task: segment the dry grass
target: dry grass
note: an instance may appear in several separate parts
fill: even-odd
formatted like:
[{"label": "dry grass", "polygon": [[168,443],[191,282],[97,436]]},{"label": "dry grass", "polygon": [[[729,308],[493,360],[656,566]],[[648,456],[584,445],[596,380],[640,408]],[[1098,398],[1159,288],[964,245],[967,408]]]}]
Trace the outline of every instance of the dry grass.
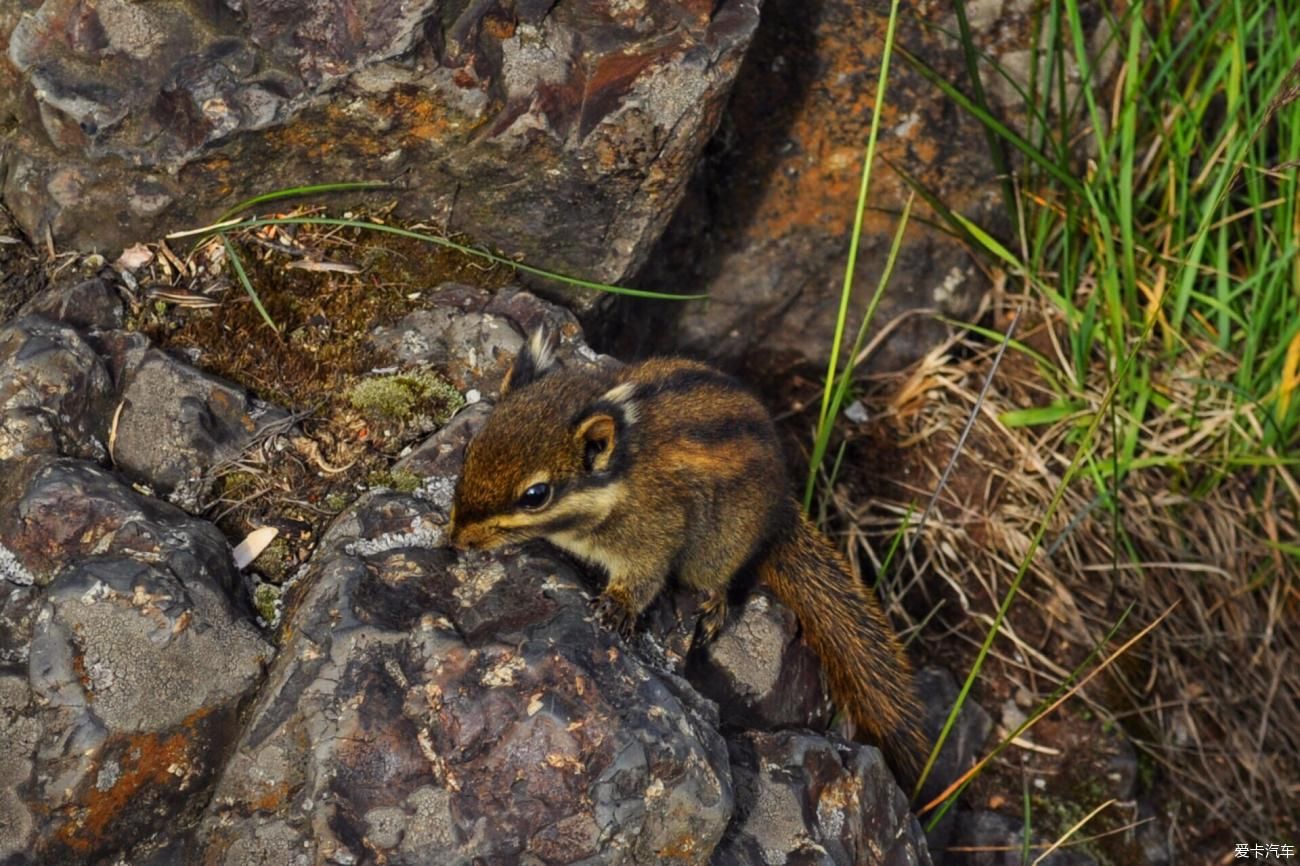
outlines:
[{"label": "dry grass", "polygon": [[[1176,423],[1174,412],[1154,414],[1140,426],[1140,465],[1125,477],[1114,510],[1087,472],[1066,493],[993,650],[999,664],[984,669],[984,696],[1005,695],[1008,682],[1041,697],[1052,691],[1103,639],[1131,603],[1133,611],[1116,643],[1177,604],[1169,619],[1080,695],[1092,713],[1119,722],[1146,759],[1176,845],[1184,851],[1232,850],[1232,841],[1283,841],[1297,832],[1294,804],[1300,794],[1300,638],[1293,626],[1300,603],[1300,582],[1295,555],[1298,490],[1287,466],[1242,467],[1227,481],[1199,488],[1216,443],[1259,422],[1249,411],[1208,399],[1196,379],[1230,379],[1225,360],[1208,350],[1187,352],[1198,368],[1165,370],[1155,387],[1174,404],[1198,400],[1195,426]],[[1095,390],[1079,413],[1050,426],[1009,428],[999,418],[1006,411],[1044,404],[1054,395],[1031,360],[1012,352],[1001,367],[953,473],[907,561],[892,565],[887,596],[903,600],[915,619],[934,613],[921,630],[927,645],[961,673],[954,651],[967,663],[982,640],[1076,449],[1080,422],[1103,396]],[[849,483],[837,489],[835,505],[868,543],[849,545],[854,551],[885,551],[905,521],[915,524],[936,486],[988,373],[993,352],[986,342],[955,338],[903,373],[878,379],[867,402],[872,421],[851,431],[843,466]],[[1029,301],[1038,325],[1019,336],[1049,358],[1057,354],[1053,313]],[[1109,465],[1118,444],[1103,432],[1092,460]]]}]

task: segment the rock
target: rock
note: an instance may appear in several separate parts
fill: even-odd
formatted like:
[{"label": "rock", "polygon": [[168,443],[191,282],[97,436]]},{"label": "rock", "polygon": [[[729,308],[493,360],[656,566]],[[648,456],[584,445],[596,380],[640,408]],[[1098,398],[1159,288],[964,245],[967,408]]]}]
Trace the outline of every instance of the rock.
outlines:
[{"label": "rock", "polygon": [[33,580],[0,580],[0,726],[6,745],[0,763],[0,859],[6,863],[97,863],[157,834],[167,834],[201,805],[237,733],[240,706],[252,693],[272,652],[225,593],[236,579],[228,548],[216,528],[132,492],[98,468],[78,461],[39,456],[26,459],[13,480],[21,491],[0,503],[0,546]]},{"label": "rock", "polygon": [[1140,824],[1135,831],[1136,843],[1146,866],[1169,866],[1173,861],[1171,850],[1170,835],[1167,827],[1149,801],[1139,800],[1137,804],[1137,817]]},{"label": "rock", "polygon": [[51,320],[63,323],[83,331],[88,330],[102,331],[122,328],[125,317],[125,309],[121,298],[104,277],[94,277],[83,281],[61,285],[48,290],[32,298],[19,313],[23,315],[41,315]]},{"label": "rock", "polygon": [[719,704],[723,722],[736,727],[763,730],[802,726],[822,731],[831,724],[831,706],[817,655],[798,637],[799,627],[795,614],[763,591],[753,593],[744,606],[732,613],[726,628],[703,651],[691,655],[687,676],[699,691]]},{"label": "rock", "polygon": [[[619,357],[672,350],[695,354],[734,367],[744,363],[759,379],[786,376],[792,364],[823,372],[830,351],[879,73],[888,4],[830,0],[814,4],[775,0],[764,5],[763,17],[714,140],[700,162],[683,201],[637,283],[640,288],[680,293],[707,293],[707,302],[648,304],[638,299],[620,303],[623,319],[600,344],[616,343]],[[855,295],[847,328],[851,339],[875,289],[910,187],[894,165],[912,176],[945,205],[998,236],[1010,230],[997,166],[993,164],[982,124],[958,108],[897,52],[892,60],[855,276]],[[988,284],[961,242],[919,218],[941,221],[918,196],[891,281],[875,317],[872,332],[909,311],[931,310],[960,319],[972,313]],[[968,93],[957,24],[950,3],[902,3],[897,42]],[[1031,53],[1037,38],[1030,23],[1040,19],[1026,0],[981,5],[993,14],[976,16],[975,41],[1000,63]],[[872,359],[877,368],[897,369],[920,357],[944,336],[944,325],[929,315],[906,318]],[[1013,123],[1024,111],[1024,99],[1005,86],[1010,99],[1000,117]],[[1099,33],[1109,33],[1106,14],[1084,16]],[[986,64],[987,81],[1006,82]]]},{"label": "rock", "polygon": [[[976,701],[968,696],[918,798],[919,805],[929,803],[973,766],[984,755],[984,746],[993,727],[992,719]],[[926,712],[923,729],[930,743],[936,742],[960,691],[958,684],[950,672],[939,667],[926,667],[916,673],[916,687]],[[931,851],[940,851],[946,848],[952,834],[956,813],[950,810],[927,834]]]},{"label": "rock", "polygon": [[288,617],[288,640],[200,829],[203,864],[306,861],[459,864],[490,862],[706,863],[733,808],[726,753],[712,709],[671,673],[653,671],[592,622],[588,598],[572,570],[548,556],[525,552],[461,559],[442,545],[443,508],[424,498],[380,492],[365,499],[329,531],[311,568],[310,589]]},{"label": "rock", "polygon": [[344,0],[330,5],[298,0],[270,4],[189,0],[159,5],[110,0],[41,0],[0,15],[0,45],[7,45],[7,62],[0,65],[0,115],[10,119],[0,152],[3,198],[29,236],[44,237],[47,225],[60,246],[117,248],[176,229],[205,224],[242,198],[315,180],[402,178],[401,184],[382,194],[408,216],[434,216],[450,232],[461,232],[542,266],[605,281],[620,281],[642,263],[679,200],[692,166],[712,131],[759,16],[756,0],[678,0],[442,3],[435,0]]},{"label": "rock", "polygon": [[111,382],[103,362],[75,329],[37,315],[25,316],[0,329],[0,463],[36,453],[58,453],[98,460],[106,457],[107,420],[111,405]]},{"label": "rock", "polygon": [[149,349],[126,377],[113,454],[114,462],[129,476],[148,485],[188,510],[196,510],[207,481],[207,473],[224,461],[234,459],[255,439],[287,418],[289,413],[251,398],[243,389],[200,371],[157,349]]},{"label": "rock", "polygon": [[544,324],[553,331],[572,340],[580,331],[572,316],[540,301],[529,293],[508,289],[498,293],[447,282],[433,291],[434,308],[414,311],[392,325],[376,327],[370,337],[371,344],[401,367],[435,367],[461,392],[476,391],[480,397],[496,398],[499,386],[529,332]]},{"label": "rock", "polygon": [[[937,794],[971,768],[983,754],[984,745],[992,729],[992,720],[986,711],[975,701],[967,698],[932,770],[925,793]],[[959,694],[959,687],[952,674],[944,668],[926,667],[916,672],[916,686],[926,711],[924,730],[931,742],[936,741]]]},{"label": "rock", "polygon": [[878,750],[872,747],[795,732],[768,733],[746,732],[732,741],[732,756],[737,792],[737,817],[712,861],[715,866],[763,866],[774,863],[823,864],[830,866],[927,866],[931,862],[921,828]]}]

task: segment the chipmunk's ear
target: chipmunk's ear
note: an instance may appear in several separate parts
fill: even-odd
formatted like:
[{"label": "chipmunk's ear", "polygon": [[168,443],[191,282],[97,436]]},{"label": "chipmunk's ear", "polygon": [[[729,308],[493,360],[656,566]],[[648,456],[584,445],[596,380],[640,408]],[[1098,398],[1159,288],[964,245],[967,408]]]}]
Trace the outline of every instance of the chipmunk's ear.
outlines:
[{"label": "chipmunk's ear", "polygon": [[612,415],[598,411],[582,419],[576,428],[575,437],[582,449],[584,465],[588,472],[602,472],[608,469],[614,457],[617,432],[617,423]]},{"label": "chipmunk's ear", "polygon": [[518,354],[511,368],[506,375],[501,387],[501,395],[504,396],[511,391],[522,388],[544,376],[554,365],[554,349],[557,341],[554,333],[542,327],[533,333]]}]

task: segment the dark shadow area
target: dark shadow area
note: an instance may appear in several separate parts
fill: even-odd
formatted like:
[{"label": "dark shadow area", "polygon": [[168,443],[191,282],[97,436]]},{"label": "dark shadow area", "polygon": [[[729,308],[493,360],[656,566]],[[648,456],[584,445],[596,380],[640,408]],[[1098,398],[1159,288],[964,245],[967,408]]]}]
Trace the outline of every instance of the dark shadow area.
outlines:
[{"label": "dark shadow area", "polygon": [[[817,55],[816,31],[823,12],[823,0],[767,0],[763,6],[760,24],[734,84],[734,88],[718,128],[695,169],[683,199],[634,284],[636,288],[681,294],[698,293],[718,275],[728,254],[739,248],[770,184],[773,172],[780,168],[799,109],[821,71]],[[593,347],[629,361],[676,350],[675,324],[685,308],[684,303],[615,298],[608,313],[597,322],[586,323]]]}]

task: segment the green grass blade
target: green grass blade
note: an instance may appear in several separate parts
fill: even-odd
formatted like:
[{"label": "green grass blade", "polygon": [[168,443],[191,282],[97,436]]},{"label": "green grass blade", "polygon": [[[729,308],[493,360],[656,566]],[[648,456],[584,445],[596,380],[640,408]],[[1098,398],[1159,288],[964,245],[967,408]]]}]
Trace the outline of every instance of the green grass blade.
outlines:
[{"label": "green grass blade", "polygon": [[[664,300],[695,300],[708,297],[704,295],[676,295],[610,285],[568,276],[528,265],[435,235],[362,220],[321,217],[267,217],[244,220],[231,226],[224,226],[223,230],[256,228],[269,225],[321,225],[343,227],[385,233],[422,241],[452,249],[464,254],[513,268],[520,271],[573,286],[637,298]],[[215,233],[217,229],[209,227],[208,233]],[[203,234],[205,230],[199,230],[197,234]]]},{"label": "green grass blade", "polygon": [[227,236],[223,232],[220,236],[227,257],[230,261],[240,283],[263,319],[272,330],[279,333],[278,327],[262,303],[259,296],[248,277],[244,268],[239,254]]},{"label": "green grass blade", "polygon": [[988,112],[973,102],[922,60],[900,46],[896,50],[928,80],[962,108],[970,113],[1018,150],[1029,160],[1041,168],[1074,194],[1081,195],[1084,189],[1079,181],[1046,157],[1028,142]]},{"label": "green grass blade", "polygon": [[273,191],[250,198],[240,202],[223,213],[215,222],[222,222],[240,213],[258,205],[277,200],[336,192],[353,191],[370,191],[394,188],[394,184],[387,181],[359,181],[297,186]]},{"label": "green grass blade", "polygon": [[[888,75],[895,39],[899,0],[892,0],[886,31],[867,144],[864,150],[863,163],[851,237],[831,351],[829,356],[818,423],[818,438],[821,439],[821,431],[828,425],[836,370],[839,366],[842,341],[846,327],[866,204],[888,79]],[[805,509],[810,503],[810,497],[805,497]],[[810,471],[810,479],[814,477],[815,466]]]},{"label": "green grass blade", "polygon": [[835,420],[838,416],[847,394],[857,356],[861,352],[869,327],[890,280],[900,252],[903,238],[908,223],[914,196],[909,196],[902,213],[883,269],[875,291],[861,322],[843,370],[835,380],[828,413],[817,428],[804,495],[804,511],[810,510],[815,489],[816,473],[825,455]]}]

